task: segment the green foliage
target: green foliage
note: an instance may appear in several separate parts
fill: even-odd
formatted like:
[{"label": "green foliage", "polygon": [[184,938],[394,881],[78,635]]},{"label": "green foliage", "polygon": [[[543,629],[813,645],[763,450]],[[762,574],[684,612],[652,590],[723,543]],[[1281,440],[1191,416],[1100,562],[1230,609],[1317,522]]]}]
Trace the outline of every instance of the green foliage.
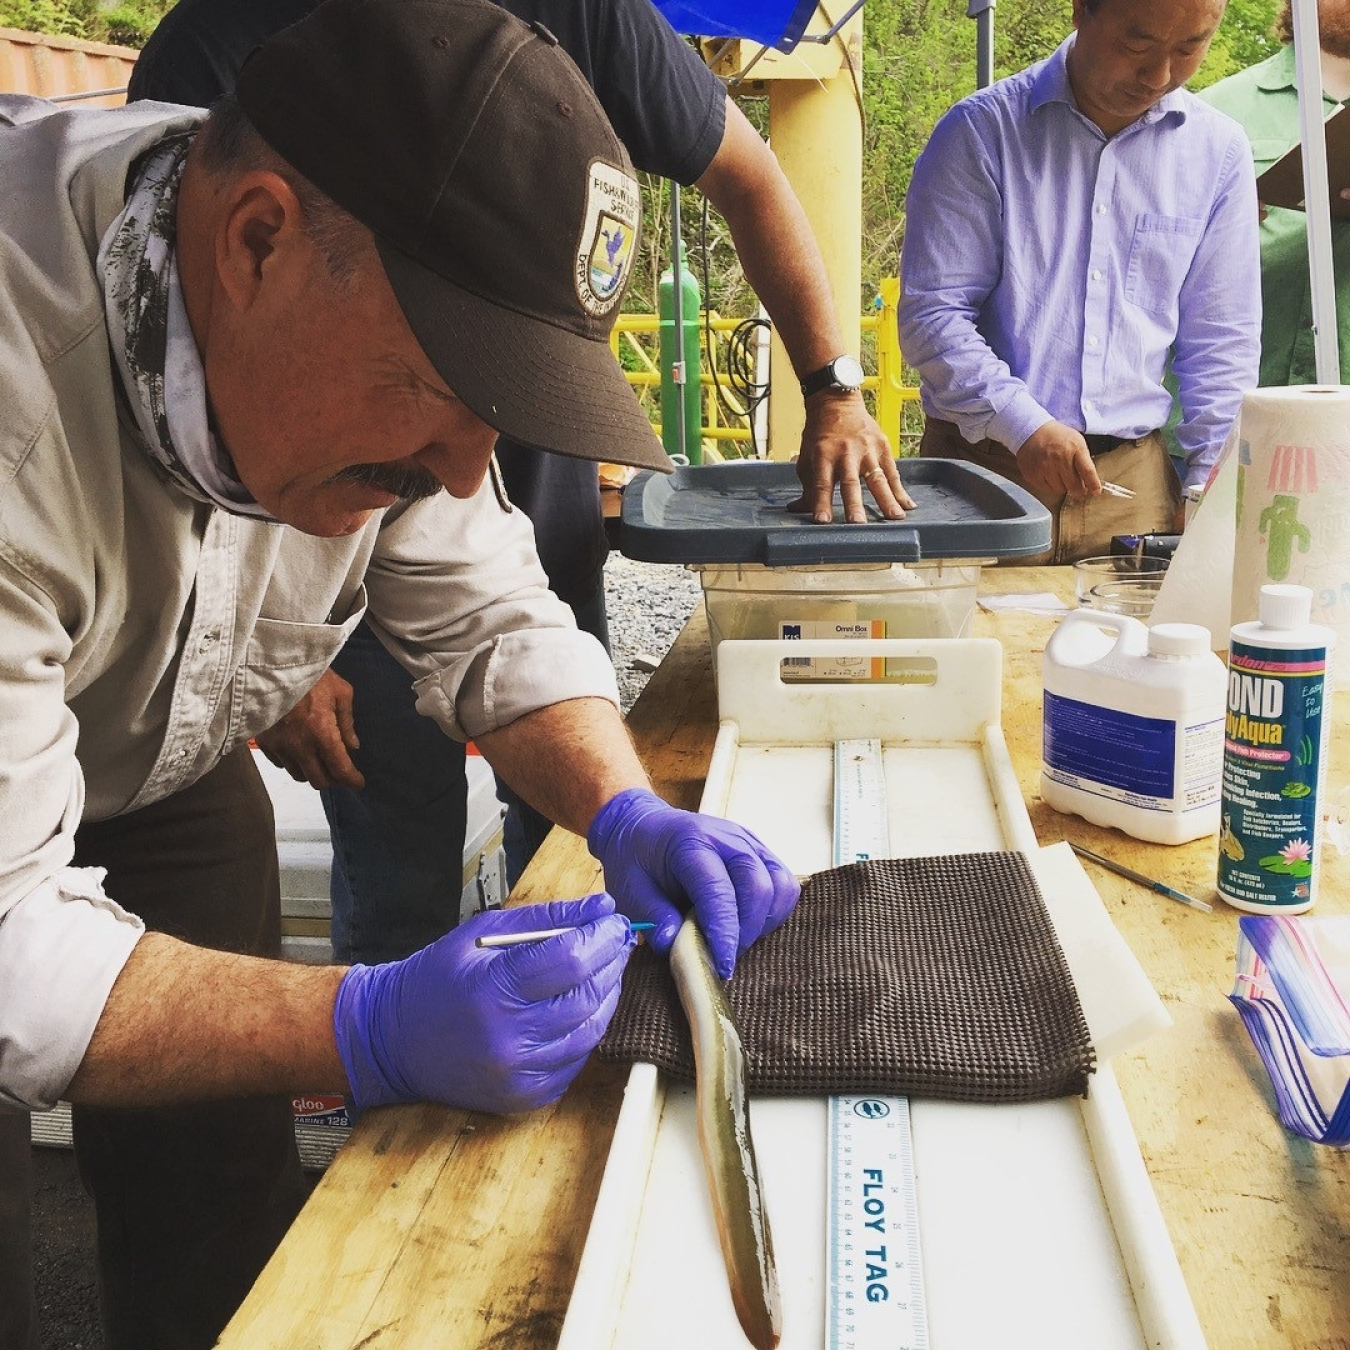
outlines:
[{"label": "green foliage", "polygon": [[77,0],[0,0],[0,26],[30,32],[61,36],[84,37],[94,6],[81,4]]},{"label": "green foliage", "polygon": [[144,44],[165,12],[171,7],[173,0],[122,0],[113,7],[100,4],[100,0],[0,0],[0,27],[140,48]]},{"label": "green foliage", "polygon": [[173,0],[124,0],[113,8],[101,10],[99,18],[105,28],[107,36],[99,40],[140,49],[144,45],[167,10],[172,6]]},{"label": "green foliage", "polygon": [[[967,17],[967,0],[866,0],[863,27],[863,292],[858,303],[867,307],[881,277],[897,274],[906,194],[914,161],[943,111],[975,89],[977,24]],[[121,0],[112,8],[100,8],[101,0],[0,0],[0,26],[141,46],[173,0]],[[703,222],[701,195],[690,189],[682,194],[682,237],[709,304],[723,314],[750,315],[755,307],[724,223],[714,212]],[[1049,54],[1071,30],[1070,0],[1007,0],[992,11],[995,41],[995,77],[1006,76]],[[1269,56],[1278,46],[1271,31],[1280,0],[1231,0],[1209,55],[1191,85],[1199,88]],[[626,310],[655,311],[659,275],[670,266],[669,185],[644,177],[644,243],[638,262],[639,276],[625,303]],[[767,124],[767,99],[748,99],[742,107],[761,130]]]},{"label": "green foliage", "polygon": [[1224,19],[1205,60],[1189,87],[1198,90],[1273,55],[1280,45],[1273,31],[1274,21],[1280,7],[1278,0],[1229,0]]}]

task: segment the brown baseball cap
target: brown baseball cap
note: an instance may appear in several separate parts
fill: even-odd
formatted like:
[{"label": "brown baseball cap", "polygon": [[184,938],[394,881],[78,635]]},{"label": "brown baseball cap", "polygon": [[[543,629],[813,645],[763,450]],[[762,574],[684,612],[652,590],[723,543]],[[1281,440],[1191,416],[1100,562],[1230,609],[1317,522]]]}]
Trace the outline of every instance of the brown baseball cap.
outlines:
[{"label": "brown baseball cap", "polygon": [[639,189],[630,160],[581,73],[543,25],[527,25],[488,0],[327,0],[257,48],[240,72],[236,97],[270,147],[372,232],[389,281],[414,335],[450,389],[484,421],[514,441],[570,456],[670,471],[670,463],[607,343],[636,256],[640,211]]}]

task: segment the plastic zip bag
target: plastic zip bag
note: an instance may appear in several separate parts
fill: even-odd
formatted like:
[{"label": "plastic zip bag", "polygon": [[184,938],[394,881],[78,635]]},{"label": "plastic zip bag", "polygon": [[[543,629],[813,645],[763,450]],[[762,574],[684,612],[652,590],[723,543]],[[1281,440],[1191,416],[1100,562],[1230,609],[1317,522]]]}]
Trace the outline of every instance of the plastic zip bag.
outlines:
[{"label": "plastic zip bag", "polygon": [[1243,916],[1239,921],[1236,982],[1230,996],[1267,1070],[1276,1096],[1279,1119],[1290,1130],[1313,1141],[1341,1148],[1350,1147],[1350,917]]}]

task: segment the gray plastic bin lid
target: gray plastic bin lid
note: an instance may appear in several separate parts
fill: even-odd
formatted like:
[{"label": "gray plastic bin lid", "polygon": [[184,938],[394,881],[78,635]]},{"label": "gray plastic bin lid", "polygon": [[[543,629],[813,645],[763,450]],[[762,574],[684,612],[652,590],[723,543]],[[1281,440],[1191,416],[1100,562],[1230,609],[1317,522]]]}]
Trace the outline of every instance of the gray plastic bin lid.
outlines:
[{"label": "gray plastic bin lid", "polygon": [[624,489],[618,547],[624,555],[639,561],[685,563],[745,563],[785,566],[902,562],[944,558],[1002,558],[1028,556],[1050,548],[1051,520],[1048,510],[1024,489],[978,466],[954,459],[916,458],[901,461],[902,478],[917,506],[900,521],[886,521],[869,501],[869,522],[846,524],[837,487],[834,524],[818,524],[785,508],[802,494],[793,464],[782,462],[750,461],[678,468],[672,475],[642,472]]}]

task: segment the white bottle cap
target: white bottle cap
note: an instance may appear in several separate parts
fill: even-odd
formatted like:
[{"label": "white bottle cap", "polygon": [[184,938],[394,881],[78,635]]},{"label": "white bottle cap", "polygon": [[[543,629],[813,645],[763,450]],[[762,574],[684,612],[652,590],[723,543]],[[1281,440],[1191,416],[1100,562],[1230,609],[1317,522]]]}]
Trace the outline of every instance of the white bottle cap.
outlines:
[{"label": "white bottle cap", "polygon": [[1149,656],[1202,656],[1213,649],[1210,639],[1210,630],[1198,624],[1158,624],[1149,629]]},{"label": "white bottle cap", "polygon": [[1178,657],[1187,657],[1207,654],[1212,650],[1211,635],[1208,629],[1200,625],[1181,623],[1168,623],[1154,626],[1149,630],[1148,649],[1150,655]]},{"label": "white bottle cap", "polygon": [[1268,584],[1261,587],[1259,602],[1259,616],[1262,626],[1283,630],[1297,630],[1307,626],[1310,622],[1313,593],[1309,588],[1297,585]]}]

